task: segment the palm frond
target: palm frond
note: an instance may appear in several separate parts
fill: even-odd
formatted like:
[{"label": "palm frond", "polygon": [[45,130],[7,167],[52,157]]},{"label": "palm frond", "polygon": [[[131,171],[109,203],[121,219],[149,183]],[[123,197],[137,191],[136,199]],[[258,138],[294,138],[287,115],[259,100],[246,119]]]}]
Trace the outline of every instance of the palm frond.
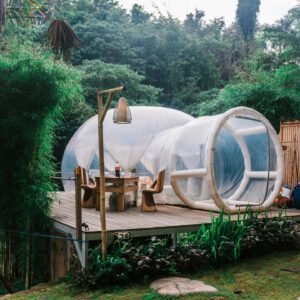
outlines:
[{"label": "palm frond", "polygon": [[48,31],[50,42],[51,48],[54,53],[55,53],[56,59],[60,58],[62,55],[64,61],[68,62],[70,58],[71,50],[71,49],[76,48],[79,44],[79,39],[67,21],[63,20],[54,20],[50,25]]}]

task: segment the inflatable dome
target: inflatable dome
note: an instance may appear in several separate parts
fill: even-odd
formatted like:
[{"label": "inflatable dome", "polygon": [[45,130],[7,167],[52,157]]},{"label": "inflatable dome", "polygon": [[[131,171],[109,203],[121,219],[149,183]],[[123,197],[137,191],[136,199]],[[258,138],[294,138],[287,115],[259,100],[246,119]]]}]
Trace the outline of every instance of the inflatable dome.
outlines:
[{"label": "inflatable dome", "polygon": [[[115,124],[113,121],[113,109],[109,110],[103,123],[104,133],[104,144],[105,166],[107,170],[114,171],[115,162],[118,161],[123,170],[130,170],[139,166],[139,170],[145,168],[139,163],[151,141],[157,134],[167,129],[183,125],[194,119],[193,117],[185,113],[172,109],[159,107],[131,106],[132,122],[129,124]],[[66,147],[63,157],[61,170],[63,178],[73,176],[74,168],[78,165],[82,166],[87,169],[99,169],[98,144],[98,116],[96,115],[85,122],[75,133]],[[63,184],[66,191],[74,190],[74,184],[69,181],[64,181]]]},{"label": "inflatable dome", "polygon": [[[130,169],[138,166],[145,169],[150,174],[157,176],[160,171],[167,170],[168,176],[164,190],[167,195],[166,201],[173,198],[192,208],[214,211],[236,212],[245,210],[248,205],[254,210],[264,209],[272,205],[274,200],[278,193],[283,179],[283,153],[275,131],[267,119],[255,110],[244,107],[235,108],[219,115],[196,118],[175,110],[157,107],[131,107],[133,123],[126,125],[114,124],[112,120],[112,110],[108,112],[104,125],[105,165],[108,170],[112,170],[117,160],[123,169]],[[72,173],[75,166],[80,165],[88,169],[98,169],[97,115],[80,127],[70,141],[65,151],[62,164],[63,177]],[[65,184],[65,190],[73,188]]]},{"label": "inflatable dome", "polygon": [[223,114],[196,119],[180,127],[168,130],[158,135],[153,140],[143,158],[144,163],[154,174],[168,167],[172,187],[177,196],[183,203],[192,208],[217,211],[223,208],[225,212],[233,212],[242,211],[249,205],[255,210],[266,208],[272,205],[279,191],[283,177],[283,153],[276,132],[265,117],[253,109],[238,107],[230,110]]}]

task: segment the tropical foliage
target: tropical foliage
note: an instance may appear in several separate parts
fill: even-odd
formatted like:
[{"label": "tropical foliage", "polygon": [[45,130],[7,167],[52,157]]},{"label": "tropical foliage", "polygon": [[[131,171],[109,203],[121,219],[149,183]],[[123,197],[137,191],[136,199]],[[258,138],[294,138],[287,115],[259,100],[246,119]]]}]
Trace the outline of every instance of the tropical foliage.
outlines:
[{"label": "tropical foliage", "polygon": [[44,257],[49,246],[43,239],[32,239],[28,233],[48,232],[48,217],[51,206],[51,201],[49,193],[55,189],[49,178],[54,175],[55,165],[53,155],[54,131],[61,122],[63,109],[67,102],[81,95],[80,74],[71,68],[61,64],[54,64],[49,55],[43,55],[37,50],[25,48],[18,45],[14,47],[10,42],[10,46],[5,48],[0,55],[0,125],[2,129],[0,135],[1,144],[0,157],[2,161],[0,173],[0,189],[1,193],[0,210],[0,264],[6,278],[24,277],[29,285],[32,276],[37,279],[46,275],[41,271],[47,262]]},{"label": "tropical foliage", "polygon": [[218,266],[229,261],[238,261],[243,257],[259,253],[268,253],[269,251],[280,250],[282,246],[286,249],[295,247],[299,230],[298,225],[282,214],[277,218],[269,218],[268,213],[252,213],[249,208],[243,216],[234,221],[230,215],[226,217],[222,211],[218,217],[212,217],[210,225],[202,225],[196,234],[192,233],[179,235],[176,246],[172,246],[171,241],[167,238],[161,238],[153,237],[149,240],[117,240],[113,243],[110,256],[107,261],[102,261],[101,255],[97,249],[91,251],[89,267],[84,270],[73,268],[69,277],[82,287],[100,288],[106,285],[122,284],[131,280],[135,282],[163,275],[177,275],[183,272],[194,272],[202,270],[210,266]]},{"label": "tropical foliage", "polygon": [[[299,70],[300,52],[300,6],[296,6],[283,18],[274,24],[259,26],[257,21],[260,5],[260,0],[239,0],[236,11],[236,21],[232,24],[226,25],[222,17],[207,21],[201,7],[188,15],[182,22],[170,15],[150,14],[136,3],[128,13],[114,0],[30,1],[0,0],[0,95],[1,151],[0,187],[1,193],[0,210],[0,263],[2,272],[8,278],[26,278],[28,283],[32,274],[35,279],[41,276],[37,268],[47,262],[44,256],[48,246],[38,239],[29,238],[24,232],[46,232],[51,200],[48,194],[56,188],[48,179],[58,167],[66,144],[76,129],[87,119],[95,113],[95,90],[123,84],[127,86],[126,96],[133,105],[159,105],[177,108],[196,116],[216,114],[238,105],[248,106],[256,109],[265,115],[278,130],[280,119],[299,119],[300,106]],[[282,242],[292,228],[286,225],[286,231],[276,223],[264,224],[258,219],[248,228],[243,220],[243,227],[218,219],[213,219],[213,227],[203,227],[197,236],[184,237],[179,248],[169,248],[167,240],[155,240],[146,245],[128,245],[127,250],[120,252],[120,259],[114,257],[108,262],[98,261],[95,271],[102,282],[106,269],[115,274],[126,274],[118,277],[122,281],[132,274],[134,269],[137,275],[142,270],[150,275],[199,266],[206,259],[211,262],[227,259],[238,259],[249,247],[251,243],[256,247],[268,244],[251,238],[251,232],[256,230],[256,236],[263,231],[262,241],[270,237],[270,232]],[[60,61],[60,54],[74,66],[67,66]],[[53,19],[67,20],[64,22],[54,22],[48,33],[48,28]],[[254,229],[254,223],[268,231]],[[56,56],[49,54],[52,48]],[[58,30],[63,23],[64,30]],[[277,237],[277,229],[282,236]],[[249,235],[250,241],[244,239]],[[188,254],[186,260],[183,252]]]},{"label": "tropical foliage", "polygon": [[243,38],[247,41],[251,41],[253,40],[256,29],[257,23],[257,17],[259,10],[260,4],[260,0],[239,0],[238,3],[236,14],[237,24],[238,24],[242,34]]}]

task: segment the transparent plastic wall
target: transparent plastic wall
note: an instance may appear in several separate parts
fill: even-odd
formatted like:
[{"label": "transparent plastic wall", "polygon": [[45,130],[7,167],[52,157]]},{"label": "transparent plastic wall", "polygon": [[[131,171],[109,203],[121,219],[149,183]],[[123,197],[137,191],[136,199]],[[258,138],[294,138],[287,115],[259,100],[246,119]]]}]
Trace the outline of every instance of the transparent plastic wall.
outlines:
[{"label": "transparent plastic wall", "polygon": [[[105,165],[108,170],[113,170],[115,161],[119,161],[122,168],[127,170],[136,167],[140,171],[139,175],[152,174],[155,178],[162,169],[168,171],[162,196],[164,202],[174,204],[182,203],[192,208],[217,211],[223,208],[225,212],[233,212],[242,211],[249,205],[255,210],[264,209],[272,205],[279,191],[283,176],[283,153],[276,132],[268,121],[257,111],[243,107],[234,108],[221,115],[194,118],[181,112],[169,109],[156,107],[131,107],[133,122],[128,125],[117,125],[112,122],[112,111],[108,112],[104,125]],[[97,117],[95,116],[80,127],[69,143],[65,151],[62,164],[62,170],[63,176],[72,175],[75,166],[80,165],[88,169],[98,169],[98,152]],[[67,191],[75,188],[66,182],[64,186]]]},{"label": "transparent plastic wall", "polygon": [[[106,117],[103,125],[104,131],[104,142],[105,164],[106,169],[110,171],[114,170],[115,161],[118,161],[123,170],[130,170],[137,167],[142,175],[144,171],[150,174],[140,161],[152,140],[157,134],[167,129],[183,125],[194,119],[192,116],[176,110],[159,107],[146,107],[140,106],[138,107],[130,107],[132,115],[132,120],[131,124],[117,124],[113,123],[113,109],[109,110]],[[96,115],[84,123],[76,132],[68,144],[65,150],[62,162],[62,177],[73,177],[74,168],[78,165],[85,167],[87,170],[94,169],[99,169],[98,142],[98,117]],[[67,180],[63,182],[65,191],[75,190],[74,183]]]},{"label": "transparent plastic wall", "polygon": [[235,212],[244,210],[246,206],[250,205],[254,211],[271,206],[280,188],[283,175],[283,157],[281,147],[275,131],[267,120],[259,113],[251,109],[242,107],[233,109],[221,115],[197,119],[180,128],[180,131],[174,139],[173,146],[169,151],[169,163],[171,184],[177,196],[187,205],[193,208],[218,211],[223,208],[225,212]]}]

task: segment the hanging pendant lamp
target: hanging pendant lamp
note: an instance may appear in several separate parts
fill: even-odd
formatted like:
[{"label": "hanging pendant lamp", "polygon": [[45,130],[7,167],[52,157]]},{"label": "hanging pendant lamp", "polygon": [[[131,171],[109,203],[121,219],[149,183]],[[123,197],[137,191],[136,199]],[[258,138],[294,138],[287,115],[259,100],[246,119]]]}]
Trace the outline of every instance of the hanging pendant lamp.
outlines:
[{"label": "hanging pendant lamp", "polygon": [[119,124],[130,124],[132,120],[131,112],[126,99],[125,97],[120,97],[117,106],[114,110],[113,117],[113,122]]}]

